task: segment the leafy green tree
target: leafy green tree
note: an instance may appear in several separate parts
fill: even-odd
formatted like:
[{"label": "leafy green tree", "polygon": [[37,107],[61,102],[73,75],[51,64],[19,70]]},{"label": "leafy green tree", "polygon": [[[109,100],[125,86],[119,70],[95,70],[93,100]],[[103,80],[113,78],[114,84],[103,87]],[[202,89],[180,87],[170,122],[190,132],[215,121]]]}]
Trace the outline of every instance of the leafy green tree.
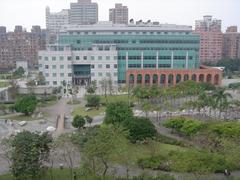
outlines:
[{"label": "leafy green tree", "polygon": [[[87,164],[95,176],[97,173],[101,173],[104,177],[105,176],[109,168],[109,164],[110,156],[113,154],[119,153],[118,151],[119,149],[117,144],[121,144],[121,139],[124,139],[123,132],[118,128],[114,128],[110,126],[105,126],[98,129],[98,132],[87,141],[84,147],[84,152],[88,160]],[[101,168],[96,168],[99,167]]]},{"label": "leafy green tree", "polygon": [[34,133],[27,131],[23,131],[10,139],[10,159],[12,164],[11,164],[10,168],[13,175],[15,177],[18,179],[24,179],[31,178],[36,179],[39,175],[40,177],[41,173],[44,169],[45,163],[48,161],[50,149],[52,141],[52,137],[48,135],[50,134],[44,133],[42,134]]},{"label": "leafy green tree", "polygon": [[84,127],[84,126],[86,122],[84,118],[85,117],[79,116],[81,115],[77,115],[73,118],[72,125],[72,126],[79,129]]},{"label": "leafy green tree", "polygon": [[96,95],[88,95],[87,98],[87,106],[90,107],[94,107],[98,108],[100,105],[100,97]]},{"label": "leafy green tree", "polygon": [[20,67],[14,71],[13,74],[13,78],[18,79],[18,78],[22,78],[25,72],[23,68],[21,67]]},{"label": "leafy green tree", "polygon": [[129,103],[121,102],[114,102],[116,103],[111,103],[107,105],[106,114],[104,122],[108,124],[120,124],[132,118],[133,117],[133,113],[131,107],[127,104]]},{"label": "leafy green tree", "polygon": [[95,93],[97,89],[97,82],[95,81],[93,81],[90,86],[87,87],[87,92],[90,94],[95,94]]},{"label": "leafy green tree", "polygon": [[37,100],[36,96],[32,95],[28,95],[30,96],[24,96],[24,97],[17,100],[14,106],[14,109],[18,112],[24,113],[26,115],[32,114],[35,110],[37,106],[38,101]]},{"label": "leafy green tree", "polygon": [[142,141],[148,138],[152,138],[156,136],[157,135],[157,131],[156,131],[155,127],[149,119],[145,118],[134,117],[132,120],[125,124],[129,131],[129,139],[133,142]]},{"label": "leafy green tree", "polygon": [[45,85],[46,84],[46,80],[42,72],[39,72],[36,79],[38,85]]}]

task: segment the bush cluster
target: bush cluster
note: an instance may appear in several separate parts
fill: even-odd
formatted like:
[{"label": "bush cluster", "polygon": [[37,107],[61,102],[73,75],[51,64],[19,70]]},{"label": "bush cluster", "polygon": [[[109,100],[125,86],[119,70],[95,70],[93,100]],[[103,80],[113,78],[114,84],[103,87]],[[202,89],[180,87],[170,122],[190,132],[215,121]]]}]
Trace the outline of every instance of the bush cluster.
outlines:
[{"label": "bush cluster", "polygon": [[173,130],[186,136],[190,136],[194,135],[200,131],[204,126],[204,123],[201,122],[197,120],[189,119],[188,119],[184,117],[180,117],[172,119],[166,121],[164,124],[165,127],[173,129]]}]

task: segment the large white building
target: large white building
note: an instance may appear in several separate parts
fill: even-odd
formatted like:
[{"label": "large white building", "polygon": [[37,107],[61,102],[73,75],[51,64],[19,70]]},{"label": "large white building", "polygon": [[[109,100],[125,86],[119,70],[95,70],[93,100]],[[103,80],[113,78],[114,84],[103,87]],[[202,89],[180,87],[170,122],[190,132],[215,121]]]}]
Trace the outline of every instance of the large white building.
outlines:
[{"label": "large white building", "polygon": [[52,45],[48,47],[46,51],[39,51],[39,71],[42,72],[46,79],[46,84],[50,86],[60,86],[64,81],[70,85],[79,85],[84,86],[89,84],[93,81],[97,81],[98,86],[100,81],[105,80],[112,80],[113,85],[117,85],[118,77],[117,53],[115,45],[101,45],[93,45],[91,50],[79,51],[73,51],[70,46],[66,46]]},{"label": "large white building", "polygon": [[96,3],[91,2],[91,0],[78,0],[78,2],[76,3],[71,3],[70,6],[70,24],[76,24],[81,25],[94,24],[98,22],[98,4]]},{"label": "large white building", "polygon": [[46,27],[48,31],[49,29],[50,33],[57,33],[55,34],[59,33],[59,30],[64,26],[69,24],[69,10],[67,9],[63,9],[63,10],[59,12],[53,13],[50,12],[50,8],[48,7],[46,7]]}]

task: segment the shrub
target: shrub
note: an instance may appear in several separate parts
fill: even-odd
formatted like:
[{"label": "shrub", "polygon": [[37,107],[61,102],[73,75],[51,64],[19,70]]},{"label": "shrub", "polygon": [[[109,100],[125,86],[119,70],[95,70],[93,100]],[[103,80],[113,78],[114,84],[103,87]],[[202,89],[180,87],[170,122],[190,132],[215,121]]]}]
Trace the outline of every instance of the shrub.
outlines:
[{"label": "shrub", "polygon": [[236,137],[240,137],[240,123],[232,122],[223,122],[225,123],[215,124],[210,124],[208,128],[210,131],[211,132],[215,133],[220,136],[233,138]]},{"label": "shrub", "polygon": [[32,95],[28,96],[26,96],[22,98],[18,99],[13,107],[13,109],[14,109],[18,112],[25,113],[23,114],[28,115],[34,112],[37,106],[37,101],[36,96]]},{"label": "shrub", "polygon": [[90,107],[99,107],[100,105],[100,97],[96,95],[90,95],[88,96],[87,97],[87,105],[85,106]]},{"label": "shrub", "polygon": [[120,124],[124,122],[124,121],[128,122],[129,121],[133,118],[133,113],[131,108],[127,103],[123,102],[114,102],[116,103],[112,103],[108,104],[106,111],[106,116],[104,122],[107,124]]},{"label": "shrub", "polygon": [[187,119],[183,117],[178,117],[180,118],[171,119],[166,121],[164,124],[165,127],[170,128],[186,136],[190,136],[194,135],[200,131],[204,126],[205,125],[201,122],[197,120],[189,119]]},{"label": "shrub", "polygon": [[134,118],[124,125],[129,131],[129,139],[133,142],[146,140],[144,139],[148,138],[152,138],[156,136],[157,134],[157,132],[154,125],[152,124],[150,120],[146,118],[142,118],[134,117]]},{"label": "shrub", "polygon": [[138,166],[142,168],[149,168],[155,170],[169,171],[170,169],[170,168],[167,162],[167,157],[162,155],[160,156],[161,155],[153,157],[143,159],[139,159],[137,163],[138,163]]},{"label": "shrub", "polygon": [[84,117],[77,115],[73,118],[72,125],[72,126],[79,129],[83,127],[84,127],[85,123],[86,123]]}]

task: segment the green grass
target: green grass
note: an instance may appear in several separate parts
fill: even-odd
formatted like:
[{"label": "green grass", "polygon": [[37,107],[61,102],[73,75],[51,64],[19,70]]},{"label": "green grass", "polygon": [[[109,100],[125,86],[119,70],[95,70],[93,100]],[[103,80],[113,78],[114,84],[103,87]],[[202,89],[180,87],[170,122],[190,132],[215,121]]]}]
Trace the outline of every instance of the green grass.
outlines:
[{"label": "green grass", "polygon": [[38,103],[38,107],[49,107],[54,105],[59,101],[55,100],[50,100],[52,101],[48,101],[40,102]]},{"label": "green grass", "polygon": [[[129,95],[114,95],[110,96],[111,95],[107,96],[107,99],[109,103],[117,102],[120,101],[127,102],[129,101],[128,96]],[[105,96],[100,96],[101,100],[101,103],[106,103],[106,99]],[[136,100],[134,97],[130,96],[130,100],[131,102],[135,102]]]},{"label": "green grass", "polygon": [[10,85],[9,82],[0,82],[0,88],[8,87]]},{"label": "green grass", "polygon": [[72,116],[79,115],[84,116],[88,116],[92,117],[100,115],[105,112],[106,108],[105,107],[101,107],[97,110],[98,109],[94,108],[88,111],[86,111],[86,107],[79,107],[75,109],[72,114],[74,115]]}]

